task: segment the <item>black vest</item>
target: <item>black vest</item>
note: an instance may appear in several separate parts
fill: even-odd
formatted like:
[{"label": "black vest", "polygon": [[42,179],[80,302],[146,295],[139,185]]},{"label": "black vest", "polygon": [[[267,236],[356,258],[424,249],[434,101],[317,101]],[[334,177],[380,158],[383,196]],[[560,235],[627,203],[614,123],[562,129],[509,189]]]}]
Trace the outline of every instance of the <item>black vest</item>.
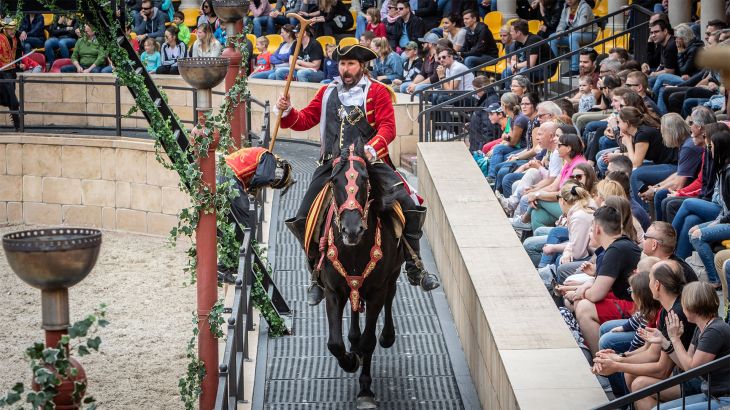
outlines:
[{"label": "black vest", "polygon": [[360,139],[364,145],[375,134],[375,129],[369,125],[367,118],[364,103],[362,107],[354,106],[346,106],[340,101],[337,89],[333,89],[328,96],[326,104],[326,114],[325,116],[326,124],[321,124],[324,128],[324,138],[322,150],[323,158],[325,160],[335,157],[340,156],[341,150],[356,142]]}]

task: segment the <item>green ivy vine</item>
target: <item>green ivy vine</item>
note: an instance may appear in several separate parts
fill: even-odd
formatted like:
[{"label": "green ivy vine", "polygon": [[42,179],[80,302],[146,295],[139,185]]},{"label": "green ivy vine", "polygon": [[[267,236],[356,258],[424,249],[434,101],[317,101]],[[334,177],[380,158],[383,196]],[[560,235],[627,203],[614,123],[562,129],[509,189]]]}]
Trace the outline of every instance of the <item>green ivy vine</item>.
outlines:
[{"label": "green ivy vine", "polygon": [[[55,347],[46,347],[43,342],[36,342],[25,350],[25,357],[29,362],[33,377],[34,389],[27,389],[23,382],[17,382],[4,396],[0,396],[0,407],[16,405],[18,409],[23,409],[23,403],[29,403],[32,409],[51,410],[55,408],[53,400],[58,393],[58,388],[64,381],[75,378],[78,374],[78,370],[72,366],[69,360],[71,356],[83,357],[99,350],[102,341],[100,337],[96,335],[100,328],[106,327],[109,323],[106,317],[106,304],[101,304],[92,314],[81,320],[74,323],[68,330],[68,334],[63,336]],[[74,380],[74,388],[72,395],[75,403],[81,408],[91,410],[96,409],[96,401],[93,396],[82,397],[86,391],[87,383]]]},{"label": "green ivy vine", "polygon": [[265,247],[257,242],[253,240],[253,250],[264,265],[263,267],[256,263],[253,264],[254,282],[251,287],[251,296],[253,303],[267,322],[269,326],[269,336],[274,338],[288,334],[288,330],[284,321],[274,307],[262,283],[264,273],[261,269],[265,269],[271,277],[272,271],[265,254]]}]

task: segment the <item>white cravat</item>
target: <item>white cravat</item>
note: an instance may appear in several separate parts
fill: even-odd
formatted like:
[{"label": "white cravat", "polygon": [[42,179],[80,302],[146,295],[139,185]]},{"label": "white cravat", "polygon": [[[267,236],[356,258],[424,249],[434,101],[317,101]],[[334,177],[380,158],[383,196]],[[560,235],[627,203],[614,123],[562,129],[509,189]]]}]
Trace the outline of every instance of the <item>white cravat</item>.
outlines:
[{"label": "white cravat", "polygon": [[364,75],[359,82],[354,86],[347,90],[342,86],[342,81],[340,77],[336,77],[333,82],[337,85],[337,92],[341,103],[346,106],[356,106],[361,107],[364,105],[365,97],[365,92],[364,92],[368,79]]}]

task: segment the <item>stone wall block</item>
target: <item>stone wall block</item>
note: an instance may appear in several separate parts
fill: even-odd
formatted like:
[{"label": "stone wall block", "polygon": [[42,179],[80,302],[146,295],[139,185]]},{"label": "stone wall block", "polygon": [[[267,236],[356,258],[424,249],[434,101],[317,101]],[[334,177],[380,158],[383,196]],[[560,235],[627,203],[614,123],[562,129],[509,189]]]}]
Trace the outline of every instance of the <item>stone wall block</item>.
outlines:
[{"label": "stone wall block", "polygon": [[62,205],[62,209],[63,223],[69,225],[102,228],[102,208],[97,206]]},{"label": "stone wall block", "polygon": [[0,202],[0,223],[5,223],[8,221],[7,208],[7,202]]},{"label": "stone wall block", "polygon": [[112,230],[116,229],[116,209],[112,207],[103,207],[102,210],[102,228],[105,229]]},{"label": "stone wall block", "polygon": [[133,183],[131,186],[131,208],[133,209],[154,212],[162,212],[162,192],[160,187],[150,185]]},{"label": "stone wall block", "polygon": [[86,205],[101,206],[107,206],[111,207],[115,206],[116,190],[115,183],[114,181],[100,180],[82,180],[82,204]]},{"label": "stone wall block", "polygon": [[116,153],[116,180],[137,183],[145,183],[147,179],[146,172],[146,152],[127,149],[118,149]]},{"label": "stone wall block", "polygon": [[[147,184],[162,187],[177,187],[180,180],[178,173],[176,171],[168,169],[158,162],[154,152],[146,152],[147,162]],[[169,162],[168,156],[164,156],[165,161]]]},{"label": "stone wall block", "polygon": [[117,230],[141,233],[147,233],[146,224],[146,212],[142,211],[126,209],[117,209],[116,216],[116,228]]},{"label": "stone wall block", "polygon": [[23,219],[26,224],[57,225],[62,224],[62,206],[58,204],[39,203],[25,202],[23,205]]},{"label": "stone wall block", "polygon": [[178,220],[177,216],[168,215],[160,213],[153,213],[151,212],[147,214],[147,233],[160,236],[167,237],[173,227],[177,226]]},{"label": "stone wall block", "polygon": [[7,213],[8,223],[23,223],[24,219],[23,218],[23,202],[7,202]]},{"label": "stone wall block", "polygon": [[61,103],[63,100],[63,88],[58,85],[51,85],[39,83],[28,83],[25,85],[24,96],[28,102],[44,102]]},{"label": "stone wall block", "polygon": [[57,115],[47,114],[43,116],[44,121],[44,125],[72,125],[85,126],[88,124],[87,117],[76,115],[80,113],[86,113],[86,102],[65,102],[62,104],[57,103],[43,102],[43,111],[50,113],[53,112]]},{"label": "stone wall block", "polygon": [[21,176],[0,175],[0,201],[21,201],[23,193],[22,194],[23,182]]},{"label": "stone wall block", "polygon": [[81,204],[82,193],[81,188],[81,180],[77,179],[47,177],[43,179],[43,193],[42,198],[44,203],[52,203],[68,205],[76,205]]},{"label": "stone wall block", "polygon": [[6,171],[7,175],[23,175],[23,149],[22,145],[18,144],[8,144],[5,151]]},{"label": "stone wall block", "polygon": [[69,178],[92,179],[99,179],[101,176],[101,170],[100,149],[93,147],[65,146],[62,149],[62,176]]},{"label": "stone wall block", "polygon": [[162,212],[171,215],[177,215],[181,210],[190,206],[191,204],[189,196],[181,191],[177,188],[167,187],[162,187]]},{"label": "stone wall block", "polygon": [[61,176],[62,162],[62,146],[57,146],[45,145],[25,144],[22,148],[22,174],[27,175],[57,177]]},{"label": "stone wall block", "polygon": [[6,158],[7,144],[1,144],[0,147],[0,175],[2,175],[6,174],[7,166],[6,167],[7,162]]},{"label": "stone wall block", "polygon": [[116,180],[116,149],[112,148],[102,148],[100,153],[101,171],[101,179],[108,180]]},{"label": "stone wall block", "polygon": [[129,182],[116,182],[116,208],[129,208],[131,203],[131,188]]},{"label": "stone wall block", "polygon": [[28,202],[42,202],[42,183],[43,177],[40,177],[27,175],[23,177],[23,201]]},{"label": "stone wall block", "polygon": [[84,84],[62,84],[61,86],[63,103],[82,103],[86,102],[87,98],[87,86]]},{"label": "stone wall block", "polygon": [[90,85],[86,87],[86,102],[91,103],[106,103],[115,101],[115,89],[114,85],[103,85]]}]

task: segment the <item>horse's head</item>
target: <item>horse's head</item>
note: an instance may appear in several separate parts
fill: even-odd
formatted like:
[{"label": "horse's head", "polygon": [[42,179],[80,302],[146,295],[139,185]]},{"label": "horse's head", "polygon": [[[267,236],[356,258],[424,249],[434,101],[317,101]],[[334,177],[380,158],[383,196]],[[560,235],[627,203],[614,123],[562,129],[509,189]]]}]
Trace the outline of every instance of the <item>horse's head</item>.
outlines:
[{"label": "horse's head", "polygon": [[362,144],[355,145],[353,144],[339,157],[334,160],[331,179],[333,195],[333,203],[335,210],[335,224],[339,227],[344,245],[349,246],[354,246],[358,244],[367,228],[368,210],[371,202],[370,197],[370,184],[367,165]]}]

